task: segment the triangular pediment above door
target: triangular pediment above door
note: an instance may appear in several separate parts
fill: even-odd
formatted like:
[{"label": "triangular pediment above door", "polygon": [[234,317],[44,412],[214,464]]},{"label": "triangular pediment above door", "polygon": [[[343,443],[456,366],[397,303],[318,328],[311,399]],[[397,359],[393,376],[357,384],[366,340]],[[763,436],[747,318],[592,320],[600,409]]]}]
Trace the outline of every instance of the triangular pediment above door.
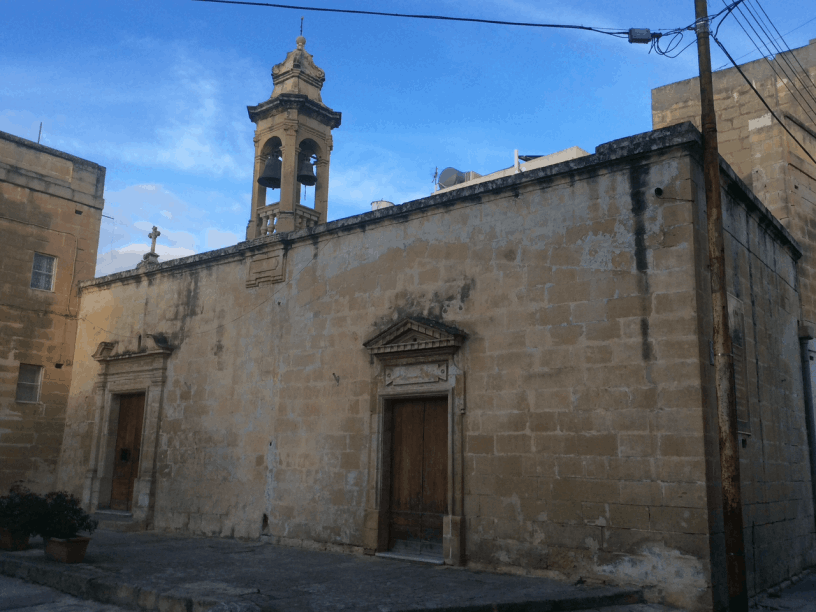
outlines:
[{"label": "triangular pediment above door", "polygon": [[363,344],[371,354],[381,359],[400,359],[411,358],[422,360],[455,353],[463,343],[466,337],[465,333],[451,326],[427,319],[417,317],[401,319]]}]

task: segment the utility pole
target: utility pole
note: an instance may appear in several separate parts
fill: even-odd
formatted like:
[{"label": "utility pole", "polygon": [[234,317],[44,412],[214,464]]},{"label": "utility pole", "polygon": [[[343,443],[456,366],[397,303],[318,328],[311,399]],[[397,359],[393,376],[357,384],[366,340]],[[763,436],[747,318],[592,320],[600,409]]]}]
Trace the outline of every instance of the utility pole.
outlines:
[{"label": "utility pole", "polygon": [[703,139],[703,159],[707,215],[708,247],[713,316],[713,344],[723,505],[723,514],[729,607],[730,612],[747,612],[748,605],[740,480],[740,473],[732,344],[729,326],[724,246],[719,157],[710,52],[709,29],[706,0],[695,0],[696,23],[701,101],[701,119]]}]

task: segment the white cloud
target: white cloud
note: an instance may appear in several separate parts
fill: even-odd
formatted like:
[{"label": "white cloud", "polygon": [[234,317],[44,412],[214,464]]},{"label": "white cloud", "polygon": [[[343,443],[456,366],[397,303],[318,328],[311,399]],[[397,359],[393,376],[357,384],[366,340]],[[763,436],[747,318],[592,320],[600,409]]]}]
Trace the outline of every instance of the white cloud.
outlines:
[{"label": "white cloud", "polygon": [[205,236],[205,248],[208,250],[212,250],[229,246],[233,246],[239,242],[239,238],[235,233],[227,231],[221,231],[214,228],[206,229]]},{"label": "white cloud", "polygon": [[[132,243],[122,247],[111,250],[98,256],[97,262],[96,277],[134,269],[150,249],[150,244]],[[157,244],[156,251],[159,256],[159,263],[196,254],[195,250],[182,247],[169,247]]]}]

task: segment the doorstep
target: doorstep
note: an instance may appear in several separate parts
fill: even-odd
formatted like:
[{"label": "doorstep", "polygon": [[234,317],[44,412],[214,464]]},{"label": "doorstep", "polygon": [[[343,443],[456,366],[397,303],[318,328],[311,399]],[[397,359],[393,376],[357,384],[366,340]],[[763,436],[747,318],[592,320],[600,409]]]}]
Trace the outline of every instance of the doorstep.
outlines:
[{"label": "doorstep", "polygon": [[388,552],[376,552],[374,556],[383,558],[417,562],[426,563],[436,565],[444,565],[444,561],[441,557],[435,556],[416,554],[404,553],[388,551]]},{"label": "doorstep", "polygon": [[146,531],[146,522],[134,520],[132,512],[107,509],[98,509],[91,517],[99,522],[98,528],[114,531],[127,532]]}]

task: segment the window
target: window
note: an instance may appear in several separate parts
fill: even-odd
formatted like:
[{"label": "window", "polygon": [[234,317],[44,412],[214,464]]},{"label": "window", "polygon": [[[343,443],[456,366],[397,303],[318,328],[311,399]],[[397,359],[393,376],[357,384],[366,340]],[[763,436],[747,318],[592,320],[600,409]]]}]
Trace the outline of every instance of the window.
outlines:
[{"label": "window", "polygon": [[37,402],[39,399],[40,386],[43,368],[41,366],[25,364],[20,364],[16,393],[16,401],[21,402]]},{"label": "window", "polygon": [[30,288],[48,291],[53,291],[53,282],[56,258],[51,256],[35,253]]}]

